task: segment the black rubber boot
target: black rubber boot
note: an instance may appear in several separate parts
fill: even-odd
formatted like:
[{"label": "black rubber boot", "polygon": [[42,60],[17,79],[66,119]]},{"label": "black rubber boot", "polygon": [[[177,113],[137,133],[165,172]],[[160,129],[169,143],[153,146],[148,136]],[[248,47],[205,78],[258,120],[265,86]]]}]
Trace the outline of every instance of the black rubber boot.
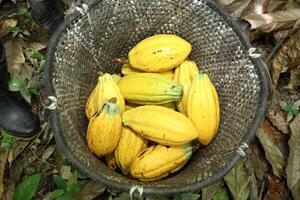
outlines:
[{"label": "black rubber boot", "polygon": [[7,66],[5,54],[3,45],[0,40],[0,129],[13,136],[24,139],[29,139],[36,135],[39,129],[39,121],[37,116],[32,113],[30,108],[24,101],[20,100],[12,93],[8,91],[8,87],[7,83],[8,77]]},{"label": "black rubber boot", "polygon": [[64,15],[62,9],[61,2],[58,0],[29,0],[29,2],[31,9],[31,14],[36,22],[41,25],[45,27],[48,31],[49,35],[51,36],[59,25],[64,19]]}]

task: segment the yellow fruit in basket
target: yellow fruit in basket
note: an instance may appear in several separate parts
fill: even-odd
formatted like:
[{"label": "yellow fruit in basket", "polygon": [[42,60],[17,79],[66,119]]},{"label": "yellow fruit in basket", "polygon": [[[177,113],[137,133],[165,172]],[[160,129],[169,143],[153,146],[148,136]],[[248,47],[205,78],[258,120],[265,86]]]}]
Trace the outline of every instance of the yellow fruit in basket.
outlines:
[{"label": "yellow fruit in basket", "polygon": [[196,129],[193,123],[184,115],[171,109],[160,106],[154,106],[148,105],[146,106],[140,106],[136,108],[130,110],[123,113],[122,118],[123,124],[130,127],[136,132],[140,134],[144,137],[148,139],[156,142],[160,144],[168,145],[172,146],[177,145],[181,145],[189,142],[197,138],[198,134]]},{"label": "yellow fruit in basket", "polygon": [[191,61],[184,61],[180,66],[175,69],[175,73],[174,80],[179,83],[183,86],[183,95],[181,101],[178,102],[177,107],[177,108],[181,113],[186,114],[187,112],[187,99],[189,90],[193,80],[199,73],[198,67],[197,66],[195,62]]},{"label": "yellow fruit in basket", "polygon": [[[145,72],[131,67],[130,64],[124,64],[122,67],[121,71],[123,75],[130,75],[139,73],[143,73]],[[161,72],[159,72],[157,73],[167,78],[172,79],[173,79],[174,75],[174,70],[172,69],[170,70],[165,71]]]},{"label": "yellow fruit in basket", "polygon": [[112,74],[112,78],[117,85],[118,83],[121,78],[121,76],[117,74]]},{"label": "yellow fruit in basket", "polygon": [[117,99],[117,103],[121,109],[122,114],[125,110],[125,102],[123,97],[120,92],[118,85],[118,82],[121,77],[118,78],[118,75],[115,74],[111,75],[106,73],[102,76],[99,76],[97,85],[96,86],[93,90],[89,96],[86,104],[85,111],[87,118],[90,119],[97,110],[102,107],[104,101],[109,100],[107,99],[115,98]]},{"label": "yellow fruit in basket", "polygon": [[119,106],[115,103],[106,101],[101,109],[97,111],[91,119],[88,126],[87,135],[87,141],[90,151],[94,153],[98,156],[104,156],[109,154],[113,152],[117,145],[121,136],[122,124]]},{"label": "yellow fruit in basket", "polygon": [[192,154],[192,147],[188,144],[180,146],[168,147],[160,145],[150,147],[141,152],[138,157],[133,164],[131,170],[131,175],[136,178],[140,179],[142,181],[152,181],[161,179],[168,176],[171,173],[173,173],[181,169],[191,156]]},{"label": "yellow fruit in basket", "polygon": [[134,132],[134,131],[127,127],[123,127],[121,137],[118,145],[115,151],[115,157],[118,165],[121,170],[124,174],[128,174],[130,171],[131,166],[133,162],[137,157],[140,152],[144,149],[147,148],[147,139]]},{"label": "yellow fruit in basket", "polygon": [[159,72],[169,70],[174,68],[179,65],[187,58],[191,51],[192,47],[190,43],[178,36],[170,34],[158,34],[160,35],[155,35],[147,38],[143,40],[133,47],[130,51],[128,56],[130,65],[134,68],[144,71],[149,72]]},{"label": "yellow fruit in basket", "polygon": [[114,152],[111,153],[105,156],[105,161],[109,169],[114,170],[118,169],[117,168],[117,163],[115,157]]},{"label": "yellow fruit in basket", "polygon": [[96,89],[94,88],[88,98],[86,104],[85,109],[85,113],[88,119],[90,119],[96,111],[95,108],[93,99],[94,97],[95,91]]},{"label": "yellow fruit in basket", "polygon": [[162,104],[174,101],[177,101],[181,99],[182,92],[182,88],[181,84],[177,83],[174,81],[164,77],[161,75],[153,73],[139,73],[122,77],[120,81],[119,80],[119,85],[121,93],[127,101],[132,103],[144,105],[147,104]]},{"label": "yellow fruit in basket", "polygon": [[198,133],[198,139],[201,144],[207,145],[210,143],[217,131],[219,124],[220,117],[219,116],[220,111],[218,97],[217,93],[207,74],[200,74],[195,77],[191,86],[188,97],[187,113],[189,117],[195,125],[197,129]]}]

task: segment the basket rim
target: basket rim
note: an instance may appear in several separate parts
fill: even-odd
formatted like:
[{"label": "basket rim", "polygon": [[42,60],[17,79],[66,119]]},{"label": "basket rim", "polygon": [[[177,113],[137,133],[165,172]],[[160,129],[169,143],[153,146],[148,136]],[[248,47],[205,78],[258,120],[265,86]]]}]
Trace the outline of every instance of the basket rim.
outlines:
[{"label": "basket rim", "polygon": [[[76,158],[68,148],[61,129],[59,113],[55,108],[54,110],[50,110],[50,123],[54,133],[55,139],[61,151],[68,160],[77,168],[84,172],[91,178],[97,182],[116,189],[129,192],[133,185],[118,183],[100,176],[93,172],[88,170],[82,162]],[[255,68],[259,77],[261,88],[254,118],[248,129],[245,138],[242,140],[249,145],[254,138],[257,130],[264,115],[266,109],[269,92],[266,71],[263,61],[259,58],[254,58],[250,57],[251,62],[255,65]],[[61,36],[74,20],[80,17],[81,14],[77,11],[66,17],[66,19],[59,26],[49,41],[43,78],[44,92],[47,97],[52,96],[56,96],[54,87],[52,83],[53,78],[51,73],[54,69],[53,61],[55,56],[56,46]],[[199,191],[200,189],[209,185],[220,179],[230,171],[240,158],[240,154],[236,152],[230,161],[225,165],[223,169],[208,179],[199,181],[189,185],[174,187],[153,188],[149,187],[144,187],[144,194],[159,194],[164,195],[189,192]],[[232,16],[224,10],[218,4],[212,0],[205,0],[206,5],[219,14],[238,36],[242,44],[248,49],[253,47]],[[89,9],[103,0],[91,0],[88,4]]]}]

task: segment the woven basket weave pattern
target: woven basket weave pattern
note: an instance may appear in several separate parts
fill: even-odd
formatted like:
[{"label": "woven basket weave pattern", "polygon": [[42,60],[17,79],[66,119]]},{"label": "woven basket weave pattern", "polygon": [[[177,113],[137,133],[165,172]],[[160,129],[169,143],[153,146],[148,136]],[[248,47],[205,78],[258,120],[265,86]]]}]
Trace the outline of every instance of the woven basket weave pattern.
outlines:
[{"label": "woven basket weave pattern", "polygon": [[[245,137],[254,117],[261,88],[256,68],[249,58],[248,52],[234,31],[219,14],[209,7],[204,0],[155,0],[151,1],[145,0],[104,0],[89,10],[90,22],[86,15],[72,22],[67,29],[61,36],[56,47],[53,63],[55,67],[52,81],[58,102],[60,127],[68,147],[76,158],[85,165],[87,169],[94,172],[103,177],[119,183],[140,185],[153,188],[174,187],[179,188],[197,182],[206,180],[221,170],[230,160]],[[168,33],[177,34],[191,43],[193,48],[189,58],[195,61],[203,72],[208,73],[218,92],[221,108],[221,124],[216,137],[209,146],[196,152],[189,163],[178,173],[164,180],[144,183],[128,178],[109,169],[87,149],[85,138],[87,123],[84,113],[84,108],[88,95],[96,84],[98,75],[102,72],[115,73],[120,72],[120,67],[112,63],[115,58],[126,58],[129,50],[139,41],[147,37],[159,33]]]}]

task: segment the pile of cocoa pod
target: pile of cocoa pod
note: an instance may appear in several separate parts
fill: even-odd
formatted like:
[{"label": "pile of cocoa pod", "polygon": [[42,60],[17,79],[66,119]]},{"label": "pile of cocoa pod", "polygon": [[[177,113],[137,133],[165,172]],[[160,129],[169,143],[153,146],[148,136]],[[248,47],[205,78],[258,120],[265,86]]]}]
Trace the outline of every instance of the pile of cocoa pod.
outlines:
[{"label": "pile of cocoa pod", "polygon": [[115,170],[119,169],[124,174],[143,181],[151,181],[161,179],[181,169],[187,162],[192,155],[193,149],[191,142],[197,140],[203,145],[208,145],[216,134],[219,124],[219,103],[217,93],[207,74],[200,72],[195,62],[187,59],[192,49],[192,45],[180,37],[169,34],[161,34],[149,37],[141,41],[130,50],[128,56],[128,63],[122,66],[120,75],[115,74],[111,75],[107,73],[99,76],[97,84],[89,96],[87,101],[85,110],[89,123],[87,131],[87,143],[90,151],[106,162],[109,168]]}]

